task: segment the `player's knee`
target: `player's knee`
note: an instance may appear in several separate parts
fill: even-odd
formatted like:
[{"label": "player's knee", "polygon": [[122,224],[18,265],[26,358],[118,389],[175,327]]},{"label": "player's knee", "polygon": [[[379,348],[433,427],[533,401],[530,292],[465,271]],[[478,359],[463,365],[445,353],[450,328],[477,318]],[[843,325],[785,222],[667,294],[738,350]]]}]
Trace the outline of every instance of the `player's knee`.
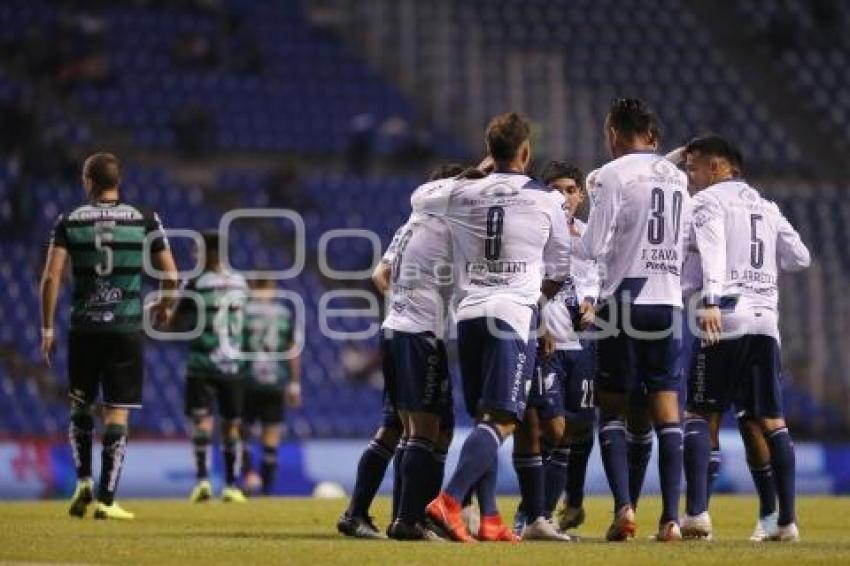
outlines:
[{"label": "player's knee", "polygon": [[410,422],[411,435],[436,441],[439,436],[440,428],[440,420],[439,416],[427,413],[411,413],[409,418]]},{"label": "player's knee", "polygon": [[545,442],[551,446],[557,446],[561,444],[565,436],[566,430],[565,420],[562,418],[555,418],[542,422],[542,435]]},{"label": "player's knee", "polygon": [[398,444],[403,432],[400,425],[398,426],[390,426],[384,425],[378,429],[374,436],[374,440],[379,442],[385,446],[390,447],[394,450]]},{"label": "player's knee", "polygon": [[747,462],[752,467],[760,467],[770,463],[770,452],[766,441],[763,435],[761,423],[757,419],[745,416],[738,417],[738,427],[744,443]]},{"label": "player's knee", "polygon": [[208,433],[212,433],[212,418],[207,415],[196,415],[192,417],[192,423],[195,430],[199,430]]},{"label": "player's knee", "polygon": [[237,419],[229,419],[227,420],[222,420],[221,428],[222,434],[226,439],[234,439],[238,440],[240,436],[240,425],[241,421]]},{"label": "player's knee", "polygon": [[565,434],[562,444],[567,442],[572,443],[580,443],[593,442],[593,425],[589,422],[579,422],[577,423],[570,423],[569,429]]},{"label": "player's knee", "polygon": [[782,428],[786,428],[787,426],[784,418],[759,418],[758,421],[762,434],[768,435]]},{"label": "player's knee", "polygon": [[503,439],[513,434],[517,427],[516,419],[514,415],[506,412],[498,411],[482,413],[481,422],[487,423],[495,427],[499,432]]},{"label": "player's knee", "polygon": [[89,430],[94,429],[94,422],[93,407],[89,404],[82,403],[76,401],[72,402],[70,418],[74,426],[80,429]]},{"label": "player's knee", "polygon": [[655,423],[673,423],[679,421],[679,413],[678,396],[675,391],[664,391],[655,393],[650,396],[651,418]]},{"label": "player's knee", "polygon": [[453,429],[441,429],[436,445],[436,448],[443,450],[448,450],[452,442],[453,438]]},{"label": "player's knee", "polygon": [[275,425],[271,426],[268,426],[262,430],[262,442],[264,446],[272,446],[276,447],[280,443],[281,435],[281,430],[279,426]]},{"label": "player's knee", "polygon": [[615,411],[619,413],[625,413],[628,409],[628,395],[624,393],[602,390],[598,390],[596,393],[597,398],[600,408],[611,411]]},{"label": "player's knee", "polygon": [[105,425],[112,425],[127,426],[129,419],[129,410],[125,408],[110,407],[106,407],[103,412],[103,421]]}]

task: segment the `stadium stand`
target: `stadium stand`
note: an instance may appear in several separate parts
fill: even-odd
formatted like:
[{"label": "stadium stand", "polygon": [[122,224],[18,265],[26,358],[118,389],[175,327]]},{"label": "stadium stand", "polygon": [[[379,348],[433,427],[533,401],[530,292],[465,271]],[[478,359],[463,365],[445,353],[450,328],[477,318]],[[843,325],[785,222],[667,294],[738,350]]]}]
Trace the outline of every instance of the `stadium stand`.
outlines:
[{"label": "stadium stand", "polygon": [[[171,153],[180,147],[174,116],[206,121],[212,147],[227,151],[282,152],[289,156],[337,155],[348,149],[353,118],[366,109],[378,123],[398,116],[410,124],[425,116],[453,136],[432,139],[441,155],[478,155],[483,117],[512,105],[546,105],[537,122],[554,110],[551,123],[540,124],[542,153],[574,156],[587,166],[605,160],[598,118],[615,92],[645,95],[663,114],[671,144],[710,128],[739,140],[757,172],[795,173],[801,162],[793,131],[785,131],[750,93],[739,75],[684,4],[668,0],[616,3],[611,0],[464,2],[448,26],[407,25],[408,20],[427,22],[446,17],[439,2],[357,3],[348,1],[266,3],[235,0],[200,8],[190,1],[162,5],[97,3],[81,13],[70,3],[12,0],[0,4],[0,43],[20,50],[56,33],[61,53],[0,56],[0,104],[24,104],[66,149],[72,167],[21,173],[21,147],[2,148],[8,164],[0,166],[0,335],[0,435],[62,435],[67,421],[64,369],[67,353],[60,347],[53,371],[39,366],[37,283],[45,238],[57,213],[80,201],[77,158],[92,146],[98,123],[130,134],[128,163],[134,163],[132,151]],[[314,260],[321,233],[338,227],[374,230],[384,245],[409,211],[407,196],[423,177],[423,163],[399,173],[366,175],[343,172],[344,167],[307,164],[299,178],[282,183],[272,168],[254,169],[210,165],[215,177],[210,187],[177,180],[173,158],[164,165],[131,165],[126,172],[124,196],[158,210],[169,228],[214,227],[227,207],[293,206],[304,215],[308,250],[308,269],[283,287],[305,297],[307,330],[304,358],[304,408],[292,414],[289,430],[297,437],[364,436],[379,422],[380,390],[372,379],[375,344],[339,344],[316,333],[318,297],[340,284],[322,276]],[[850,207],[845,186],[783,181],[762,184],[780,203],[815,251],[815,266],[806,276],[787,279],[782,310],[789,380],[786,398],[793,427],[801,434],[847,435],[850,425],[850,353],[831,337],[849,334],[850,306],[844,292],[850,279]],[[795,77],[795,95],[845,134],[850,113],[846,73],[847,45],[802,44],[788,48],[777,61]],[[184,345],[169,343],[148,347],[146,409],[135,415],[134,430],[154,437],[184,436],[183,385]],[[293,236],[290,229],[241,226],[233,243],[233,263],[241,268],[291,260],[280,244]],[[337,269],[366,269],[373,260],[367,240],[347,237],[329,245],[329,263]],[[516,88],[483,88],[502,79],[501,70],[485,64],[478,79],[463,67],[494,56],[510,61]],[[770,21],[774,3],[748,0],[740,8],[746,25],[756,31]],[[82,112],[70,115],[40,94],[44,77]],[[316,11],[348,6],[352,19],[318,26]],[[805,32],[812,16],[803,14],[803,2],[785,2]],[[448,40],[465,54],[465,61],[448,61],[439,44]],[[637,58],[655,60],[653,74],[635,71]],[[190,262],[186,242],[175,242],[181,266]],[[369,326],[367,317],[339,322],[352,330]],[[67,293],[59,310],[61,328],[68,323]],[[812,83],[829,88],[831,94],[808,95]],[[365,58],[333,32],[337,28],[362,51]],[[371,10],[384,9],[383,22],[370,18]],[[48,57],[40,73],[34,65],[36,56]],[[847,7],[837,3],[841,18],[847,19]]]},{"label": "stadium stand", "polygon": [[186,120],[212,138],[202,142],[226,150],[283,150],[305,152],[342,151],[346,145],[350,118],[368,108],[378,120],[395,115],[410,120],[413,110],[397,91],[332,37],[318,33],[309,26],[299,3],[230,2],[218,8],[189,8],[183,3],[153,8],[146,6],[111,6],[94,15],[86,12],[79,16],[98,29],[97,35],[67,32],[67,14],[52,8],[49,2],[12,1],[0,7],[1,39],[28,45],[29,37],[22,36],[25,30],[39,30],[41,38],[62,31],[77,49],[92,51],[102,58],[106,76],[98,80],[68,81],[73,96],[87,108],[101,113],[110,125],[130,130],[138,147],[175,148],[181,124]]},{"label": "stadium stand", "polygon": [[[419,100],[446,100],[434,108],[434,120],[452,122],[458,135],[470,131],[470,122],[477,126],[469,143],[478,143],[480,128],[489,116],[509,107],[522,107],[540,126],[545,148],[555,155],[577,155],[599,163],[606,159],[599,124],[609,100],[618,94],[639,93],[661,111],[667,145],[681,143],[697,132],[713,131],[737,139],[754,168],[786,173],[797,171],[801,154],[790,135],[769,114],[765,106],[753,96],[731,62],[725,58],[706,29],[700,25],[685,3],[672,0],[637,2],[546,0],[491,2],[476,0],[456,6],[446,2],[417,3],[385,1],[362,3],[350,0],[329,0],[321,4],[339,10],[340,29],[390,72],[397,68],[401,83]],[[477,101],[465,109],[465,119],[456,120],[458,106],[469,100]],[[507,66],[486,64],[496,60],[508,62]],[[435,26],[415,25],[423,21],[436,22]],[[651,59],[652,66],[635,64]],[[567,103],[562,107],[557,104],[560,97]],[[440,48],[448,41],[453,49]],[[465,55],[458,62],[456,52]]]},{"label": "stadium stand", "polygon": [[737,4],[745,22],[749,23],[750,34],[759,40],[762,50],[789,81],[800,100],[812,107],[821,118],[821,122],[838,135],[841,146],[845,151],[850,147],[850,93],[846,87],[850,82],[850,60],[847,55],[850,44],[845,32],[850,22],[850,6],[843,2],[809,2],[798,0],[775,2],[764,0],[745,0]]}]

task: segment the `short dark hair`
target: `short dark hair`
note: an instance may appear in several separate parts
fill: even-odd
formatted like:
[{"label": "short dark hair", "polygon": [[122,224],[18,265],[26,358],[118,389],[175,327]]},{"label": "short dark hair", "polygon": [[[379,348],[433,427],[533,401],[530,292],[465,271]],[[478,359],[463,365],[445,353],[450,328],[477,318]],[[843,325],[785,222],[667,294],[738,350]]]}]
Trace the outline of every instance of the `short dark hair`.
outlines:
[{"label": "short dark hair", "polygon": [[584,188],[584,175],[582,171],[578,166],[562,161],[551,161],[542,169],[541,178],[544,184],[549,185],[558,179],[565,178],[573,179],[580,188]]},{"label": "short dark hair", "polygon": [[211,252],[218,255],[219,251],[220,236],[218,230],[214,230],[206,230],[202,232],[202,237],[207,255],[208,257]]},{"label": "short dark hair", "polygon": [[506,162],[515,158],[522,143],[530,138],[530,124],[526,118],[515,112],[496,115],[488,124],[485,136],[488,153],[496,162]]},{"label": "short dark hair", "polygon": [[707,156],[719,157],[727,160],[732,166],[740,171],[743,169],[744,161],[742,153],[735,145],[719,135],[711,134],[697,137],[692,140],[685,146],[685,154],[698,153]]},{"label": "short dark hair", "polygon": [[622,134],[632,137],[642,134],[649,134],[660,140],[661,132],[661,127],[659,119],[652,109],[642,100],[634,98],[619,98],[612,102],[607,115],[608,124]]},{"label": "short dark hair", "polygon": [[116,187],[120,184],[121,178],[121,167],[118,159],[114,154],[101,152],[90,155],[85,161],[83,165],[83,177],[92,181],[92,188],[95,193],[99,193]]},{"label": "short dark hair", "polygon": [[465,167],[457,163],[445,163],[437,166],[430,174],[428,180],[433,181],[443,179],[456,177],[465,171]]}]

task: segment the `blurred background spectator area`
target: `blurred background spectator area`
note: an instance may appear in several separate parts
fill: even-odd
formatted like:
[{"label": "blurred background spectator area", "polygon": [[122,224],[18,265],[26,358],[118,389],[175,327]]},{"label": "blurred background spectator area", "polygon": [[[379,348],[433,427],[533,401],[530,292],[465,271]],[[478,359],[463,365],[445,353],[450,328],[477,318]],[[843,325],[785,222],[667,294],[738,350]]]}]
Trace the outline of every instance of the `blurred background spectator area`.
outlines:
[{"label": "blurred background spectator area", "polygon": [[[0,435],[61,435],[67,418],[64,349],[53,371],[39,365],[37,281],[46,238],[57,214],[81,202],[80,161],[93,150],[111,150],[125,162],[124,198],[159,210],[167,227],[201,229],[216,226],[223,213],[233,208],[290,207],[304,216],[308,251],[305,273],[282,284],[305,301],[304,408],[291,416],[290,433],[299,437],[360,436],[370,434],[380,417],[381,376],[375,340],[336,342],[318,333],[317,308],[321,294],[344,286],[320,274],[315,257],[320,235],[333,228],[367,228],[379,234],[384,245],[409,212],[408,195],[440,161],[478,162],[483,152],[482,129],[490,115],[514,108],[533,119],[536,164],[551,158],[568,159],[589,170],[606,161],[601,125],[606,107],[615,95],[647,98],[663,119],[665,147],[671,148],[702,132],[715,131],[736,140],[746,154],[748,178],[772,197],[799,228],[815,255],[812,270],[783,278],[782,309],[788,417],[799,436],[850,437],[850,298],[850,207],[847,158],[850,137],[850,4],[834,0],[742,0],[719,7],[708,0],[430,0],[287,0],[267,3],[248,0],[53,0],[6,0],[0,4],[0,287]],[[184,347],[175,343],[149,344],[145,409],[134,416],[136,432],[160,438],[186,435],[182,411]],[[238,221],[233,227],[232,256],[236,267],[285,266],[293,259],[293,229],[280,221]],[[368,269],[373,255],[365,239],[338,239],[329,247],[329,264],[338,269]],[[334,323],[347,330],[366,329],[374,320],[357,316]],[[181,266],[191,263],[188,240],[173,240]],[[345,288],[370,289],[366,280],[344,282]],[[67,293],[60,312],[67,324]]]}]

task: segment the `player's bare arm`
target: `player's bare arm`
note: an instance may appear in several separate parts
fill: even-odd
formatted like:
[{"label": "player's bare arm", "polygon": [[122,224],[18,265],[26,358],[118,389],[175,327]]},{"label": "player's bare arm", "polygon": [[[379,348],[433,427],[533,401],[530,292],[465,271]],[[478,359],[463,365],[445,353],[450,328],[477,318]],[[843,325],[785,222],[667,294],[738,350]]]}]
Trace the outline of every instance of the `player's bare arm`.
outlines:
[{"label": "player's bare arm", "polygon": [[63,271],[68,255],[66,248],[50,245],[40,285],[41,317],[42,338],[41,345],[41,352],[45,364],[50,368],[52,355],[55,345],[55,337],[54,322],[56,305],[62,284]]},{"label": "player's bare arm", "polygon": [[390,287],[391,267],[389,263],[381,260],[375,268],[371,277],[374,284],[380,294],[385,295]]},{"label": "player's bare arm", "polygon": [[174,308],[176,305],[176,296],[175,292],[179,285],[179,279],[177,267],[170,249],[164,249],[154,254],[152,260],[154,267],[165,275],[160,279],[160,289],[165,292],[159,294],[158,299],[151,305],[151,319],[154,325],[160,328],[166,327],[169,325],[174,314]]}]

